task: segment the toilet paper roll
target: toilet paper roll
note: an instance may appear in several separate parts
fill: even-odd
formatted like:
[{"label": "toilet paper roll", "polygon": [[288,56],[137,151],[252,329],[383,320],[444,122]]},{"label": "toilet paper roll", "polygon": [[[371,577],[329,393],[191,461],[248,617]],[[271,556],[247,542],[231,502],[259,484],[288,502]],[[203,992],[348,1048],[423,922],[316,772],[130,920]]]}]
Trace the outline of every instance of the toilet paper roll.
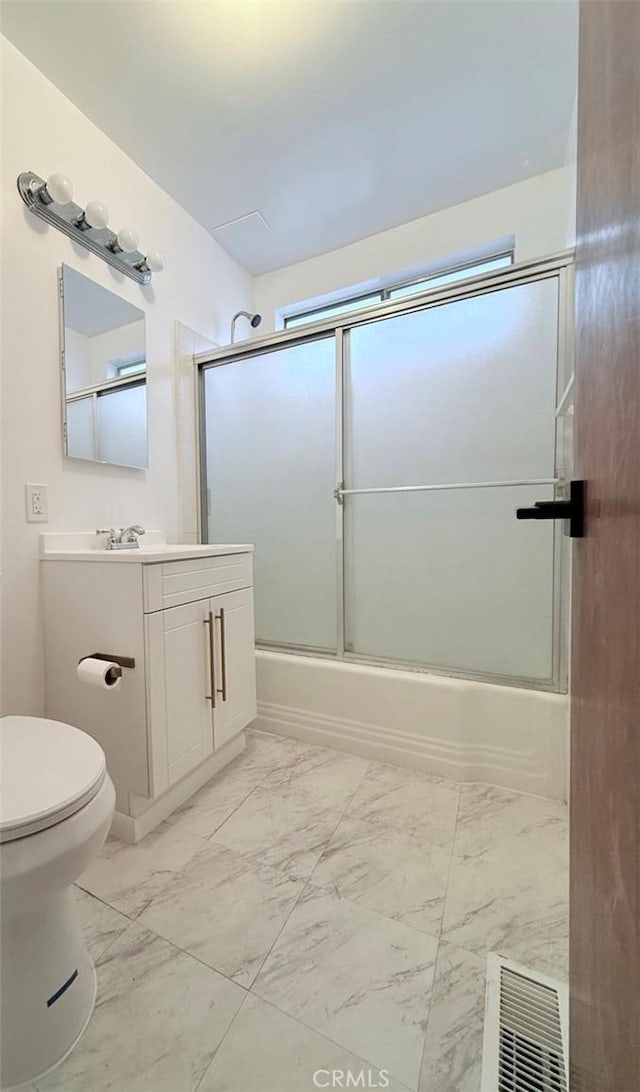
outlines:
[{"label": "toilet paper roll", "polygon": [[88,657],[78,663],[77,676],[80,681],[101,689],[115,691],[121,686],[122,668],[115,662]]}]

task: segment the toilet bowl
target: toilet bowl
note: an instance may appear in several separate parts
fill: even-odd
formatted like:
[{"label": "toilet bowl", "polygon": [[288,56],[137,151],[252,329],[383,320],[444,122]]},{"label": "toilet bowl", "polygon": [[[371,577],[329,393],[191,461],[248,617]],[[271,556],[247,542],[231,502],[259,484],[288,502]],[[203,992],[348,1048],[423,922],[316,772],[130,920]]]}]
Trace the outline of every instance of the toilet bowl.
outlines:
[{"label": "toilet bowl", "polygon": [[5,1090],[41,1076],[65,1057],[87,1026],[95,1001],[96,981],[94,967],[86,948],[75,905],[73,887],[105,841],[113,815],[116,793],[107,772],[103,750],[89,735],[69,725],[41,718],[13,716],[0,718],[0,1087]]}]

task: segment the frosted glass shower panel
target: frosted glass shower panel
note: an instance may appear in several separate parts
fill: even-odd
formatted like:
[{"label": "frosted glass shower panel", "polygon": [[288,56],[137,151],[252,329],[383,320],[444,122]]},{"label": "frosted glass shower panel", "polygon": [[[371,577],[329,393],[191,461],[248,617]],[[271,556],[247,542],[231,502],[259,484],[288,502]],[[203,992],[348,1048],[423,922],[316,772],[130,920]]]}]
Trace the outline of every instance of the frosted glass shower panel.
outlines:
[{"label": "frosted glass shower panel", "polygon": [[515,518],[515,506],[530,506],[537,500],[552,498],[552,488],[539,486],[350,496],[345,505],[346,587],[346,650],[362,655],[463,672],[523,678],[543,682],[552,678],[554,529],[552,523],[518,522]]},{"label": "frosted glass shower panel", "polygon": [[351,330],[345,384],[347,488],[553,477],[558,321],[558,280],[548,278],[459,300],[359,326]]},{"label": "frosted glass shower panel", "polygon": [[146,382],[141,382],[101,392],[97,398],[98,437],[99,447],[98,458],[103,462],[136,467],[147,467],[147,407]]},{"label": "frosted glass shower panel", "polygon": [[335,432],[335,341],[332,335],[205,370],[206,454],[209,497],[208,536],[211,542],[254,543],[255,554],[256,638],[270,643],[336,650],[336,589]]},{"label": "frosted glass shower panel", "polygon": [[66,407],[67,421],[67,453],[70,457],[92,460],[96,459],[95,442],[94,397],[90,396],[69,400]]}]

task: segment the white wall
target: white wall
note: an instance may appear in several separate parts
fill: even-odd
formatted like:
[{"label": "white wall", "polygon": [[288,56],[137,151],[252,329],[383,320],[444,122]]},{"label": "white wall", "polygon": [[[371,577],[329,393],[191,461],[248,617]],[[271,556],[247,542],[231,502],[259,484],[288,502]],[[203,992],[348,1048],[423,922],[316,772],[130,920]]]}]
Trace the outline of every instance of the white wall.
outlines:
[{"label": "white wall", "polygon": [[[177,536],[179,503],[176,454],[175,385],[172,338],[175,319],[217,342],[227,342],[231,315],[251,304],[250,278],[180,206],[173,201],[9,43],[0,38],[2,69],[2,199],[3,225],[2,332],[4,639],[3,644],[4,712],[40,713],[43,709],[43,641],[38,559],[39,533],[43,530],[83,529],[136,522]],[[58,333],[57,270],[63,261],[145,310],[147,322],[150,468],[147,472],[103,467],[62,458]],[[16,175],[29,168],[44,176],[57,169],[72,177],[80,204],[97,197],[108,205],[113,225],[129,224],[139,231],[143,246],[164,251],[167,269],[142,288],[28,213],[16,191]],[[47,483],[49,490],[49,525],[25,523],[24,483]]]},{"label": "white wall", "polygon": [[446,260],[451,256],[480,250],[493,241],[515,239],[515,261],[532,260],[573,246],[575,238],[575,163],[366,238],[345,247],[254,279],[254,308],[265,318],[256,336],[275,330],[278,310],[298,302],[330,296],[352,286],[374,287],[394,272],[409,273]]}]

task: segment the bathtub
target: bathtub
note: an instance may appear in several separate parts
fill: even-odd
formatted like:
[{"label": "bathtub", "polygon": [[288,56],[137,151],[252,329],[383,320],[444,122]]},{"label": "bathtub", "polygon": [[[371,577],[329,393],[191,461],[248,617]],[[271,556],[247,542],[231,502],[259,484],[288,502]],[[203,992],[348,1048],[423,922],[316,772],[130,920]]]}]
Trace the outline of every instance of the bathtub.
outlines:
[{"label": "bathtub", "polygon": [[480,782],[560,800],[567,800],[568,773],[569,705],[568,696],[419,672],[406,671],[263,650],[257,650],[258,717],[256,727],[371,759],[409,767],[461,782]]}]

